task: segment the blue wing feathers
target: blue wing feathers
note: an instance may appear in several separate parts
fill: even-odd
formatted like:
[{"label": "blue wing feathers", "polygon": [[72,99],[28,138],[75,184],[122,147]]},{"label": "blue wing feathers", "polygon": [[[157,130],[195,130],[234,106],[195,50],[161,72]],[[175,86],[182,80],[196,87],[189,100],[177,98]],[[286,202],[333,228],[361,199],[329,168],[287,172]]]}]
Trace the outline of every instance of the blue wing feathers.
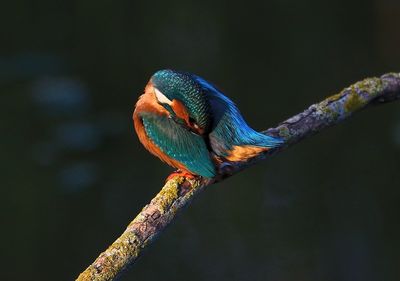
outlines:
[{"label": "blue wing feathers", "polygon": [[168,118],[155,116],[150,114],[145,114],[142,118],[144,127],[148,136],[160,149],[162,151],[171,158],[181,162],[189,171],[207,178],[211,178],[215,176],[215,167],[210,157],[205,141],[201,136],[194,134]]},{"label": "blue wing feathers", "polygon": [[219,155],[224,156],[231,150],[233,146],[250,145],[271,148],[277,147],[283,143],[283,139],[268,136],[258,132],[249,127],[243,118],[235,104],[230,99],[225,96],[215,87],[203,79],[197,76],[193,77],[201,84],[207,94],[211,106],[214,123],[212,126],[212,131],[210,134],[210,142],[214,151]]}]

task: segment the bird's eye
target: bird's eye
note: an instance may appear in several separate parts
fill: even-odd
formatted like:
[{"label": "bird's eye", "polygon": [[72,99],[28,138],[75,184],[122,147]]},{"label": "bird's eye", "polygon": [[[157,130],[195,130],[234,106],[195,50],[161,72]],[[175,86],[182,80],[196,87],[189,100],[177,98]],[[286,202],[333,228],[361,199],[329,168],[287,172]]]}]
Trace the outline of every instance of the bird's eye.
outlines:
[{"label": "bird's eye", "polygon": [[199,129],[200,128],[196,122],[195,119],[194,119],[191,117],[189,117],[189,121],[190,125],[194,127],[195,129]]}]

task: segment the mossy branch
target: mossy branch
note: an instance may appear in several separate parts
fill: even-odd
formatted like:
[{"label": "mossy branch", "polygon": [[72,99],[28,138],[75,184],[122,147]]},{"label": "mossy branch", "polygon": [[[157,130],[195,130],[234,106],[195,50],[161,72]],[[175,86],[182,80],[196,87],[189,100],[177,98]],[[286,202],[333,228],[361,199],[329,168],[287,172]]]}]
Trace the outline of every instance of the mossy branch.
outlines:
[{"label": "mossy branch", "polygon": [[337,94],[311,106],[303,112],[281,123],[275,128],[269,129],[263,133],[274,136],[278,136],[285,139],[285,144],[277,149],[270,150],[264,154],[258,156],[243,163],[238,163],[226,166],[220,169],[220,175],[212,180],[198,179],[188,179],[181,177],[176,177],[168,181],[161,190],[128,226],[124,233],[85,270],[77,279],[81,281],[94,280],[113,280],[136,261],[142,252],[175,218],[178,212],[191,202],[191,200],[208,186],[234,174],[250,166],[263,159],[268,155],[275,154],[307,137],[319,132],[326,128],[339,123],[349,117],[354,113],[369,106],[394,101],[400,98],[400,73],[390,73],[378,78],[369,78],[356,83]]}]

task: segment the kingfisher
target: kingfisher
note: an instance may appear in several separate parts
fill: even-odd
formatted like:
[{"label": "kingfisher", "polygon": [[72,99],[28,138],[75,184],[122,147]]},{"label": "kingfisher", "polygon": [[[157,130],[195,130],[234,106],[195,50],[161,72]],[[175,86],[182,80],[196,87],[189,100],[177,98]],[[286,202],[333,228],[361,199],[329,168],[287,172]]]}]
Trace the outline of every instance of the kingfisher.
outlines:
[{"label": "kingfisher", "polygon": [[270,149],[275,148],[283,144],[283,139],[266,135],[258,132],[249,127],[235,104],[216,87],[199,76],[189,73],[167,69],[158,71],[152,76],[145,88],[144,92],[137,101],[133,115],[134,127],[140,141],[149,152],[156,156],[164,162],[177,169],[176,174],[192,177],[199,176],[210,179],[218,175],[219,168],[226,164],[246,161]]}]

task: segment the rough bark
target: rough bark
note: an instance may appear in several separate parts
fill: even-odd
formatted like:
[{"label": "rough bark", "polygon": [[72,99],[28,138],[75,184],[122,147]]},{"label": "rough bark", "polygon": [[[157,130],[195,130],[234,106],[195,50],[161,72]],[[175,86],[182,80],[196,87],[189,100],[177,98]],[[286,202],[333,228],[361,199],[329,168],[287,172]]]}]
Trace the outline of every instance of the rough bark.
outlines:
[{"label": "rough bark", "polygon": [[178,212],[186,206],[200,193],[208,186],[234,174],[254,164],[270,155],[277,153],[307,137],[319,132],[326,128],[339,123],[349,117],[354,113],[369,106],[390,102],[400,99],[400,73],[390,73],[377,78],[369,78],[356,83],[337,94],[327,98],[320,103],[314,104],[304,111],[281,123],[275,128],[271,128],[263,133],[270,135],[279,136],[285,140],[285,144],[279,148],[267,152],[243,163],[226,165],[220,169],[220,175],[212,180],[196,179],[188,179],[181,177],[176,177],[168,181],[157,195],[142,210],[128,226],[124,233],[83,272],[79,276],[76,280],[114,280],[129,266],[133,264],[140,255],[143,249],[153,242],[158,235],[174,220]]}]

